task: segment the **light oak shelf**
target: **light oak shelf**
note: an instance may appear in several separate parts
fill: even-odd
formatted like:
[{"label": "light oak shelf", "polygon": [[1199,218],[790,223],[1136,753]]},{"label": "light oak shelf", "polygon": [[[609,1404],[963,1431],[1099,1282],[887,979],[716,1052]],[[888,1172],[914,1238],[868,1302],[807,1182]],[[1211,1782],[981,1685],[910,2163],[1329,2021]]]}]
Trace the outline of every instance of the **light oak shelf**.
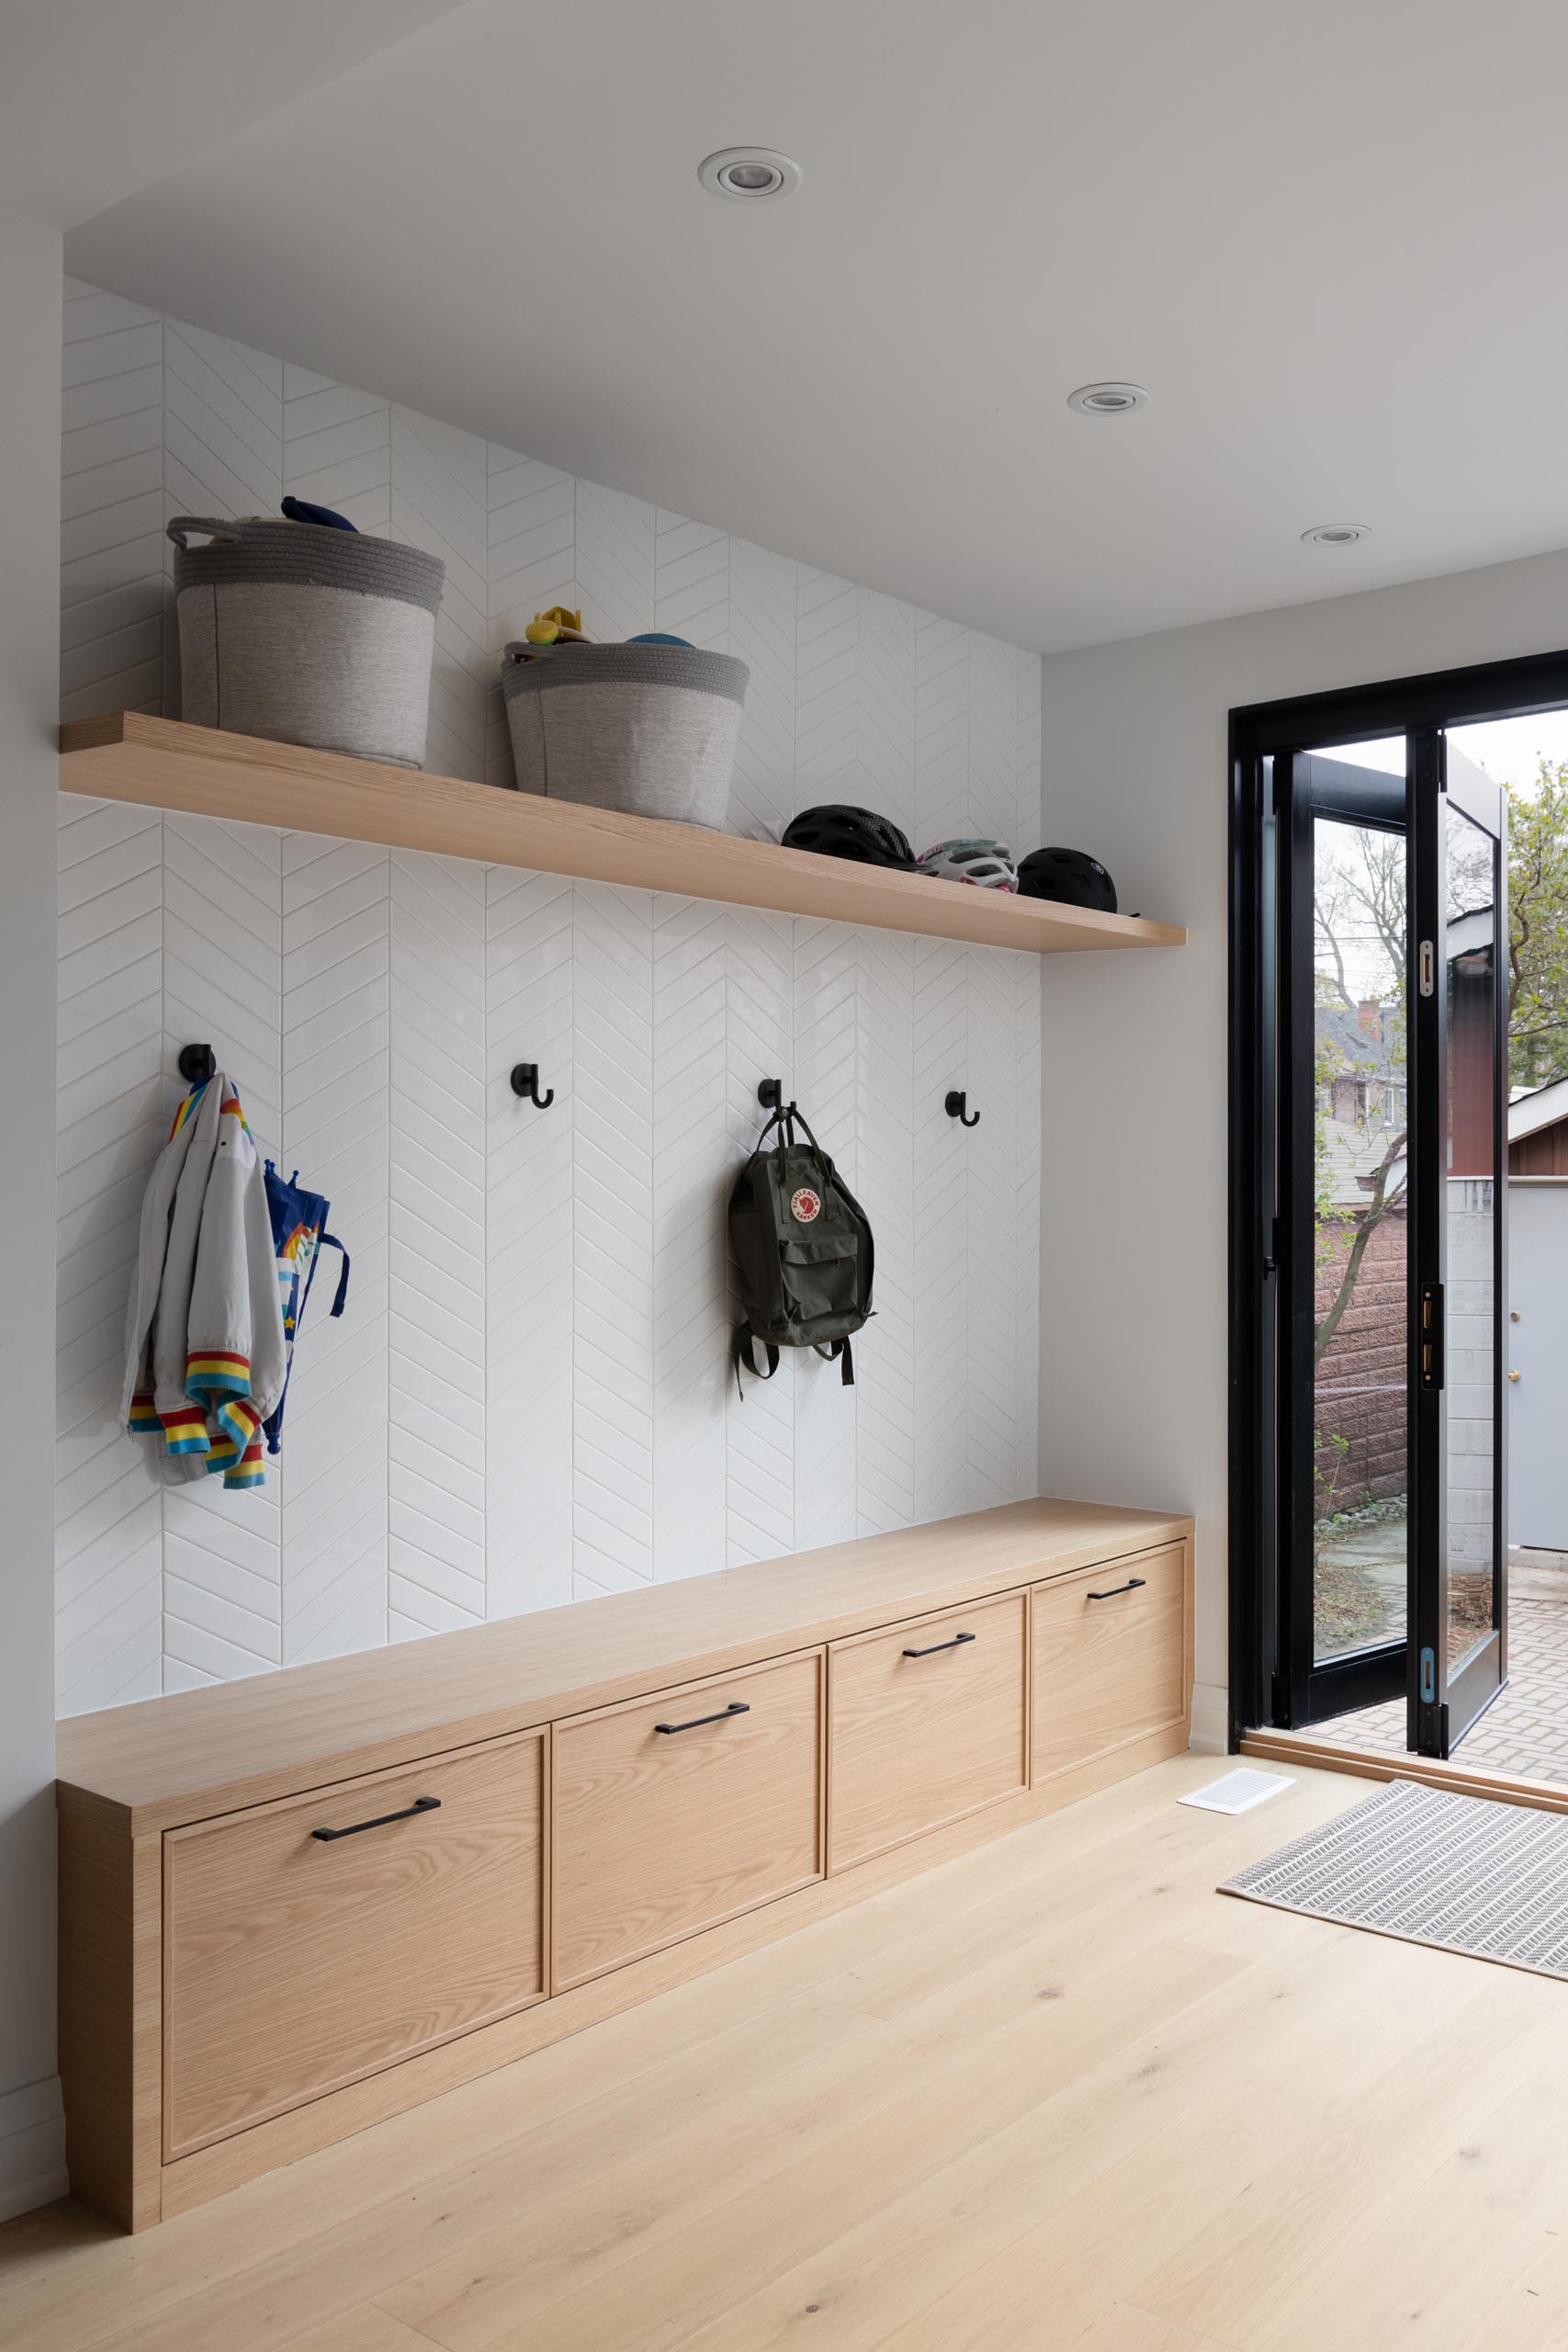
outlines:
[{"label": "light oak shelf", "polygon": [[1100,913],[784,849],[768,843],[195,726],[130,711],[65,723],[60,736],[62,789],[96,797],[847,922],[1043,954],[1185,944],[1185,929],[1141,918]]}]

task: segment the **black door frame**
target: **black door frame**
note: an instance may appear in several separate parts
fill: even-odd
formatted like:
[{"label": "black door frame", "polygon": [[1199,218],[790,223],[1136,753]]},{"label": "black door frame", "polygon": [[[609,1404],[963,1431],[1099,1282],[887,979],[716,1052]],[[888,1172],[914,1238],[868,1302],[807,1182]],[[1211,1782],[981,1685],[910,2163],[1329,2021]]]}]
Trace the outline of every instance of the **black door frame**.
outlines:
[{"label": "black door frame", "polygon": [[[1445,1757],[1499,1694],[1506,1680],[1506,1500],[1507,1461],[1502,1317],[1506,1305],[1507,1154],[1506,1128],[1508,881],[1506,796],[1450,773],[1445,738],[1437,729],[1422,729],[1410,737],[1411,796],[1438,797],[1496,842],[1492,1051],[1504,1079],[1492,1105],[1491,1160],[1494,1172],[1492,1263],[1497,1312],[1492,1371],[1493,1487],[1492,1632],[1454,1677],[1450,1654],[1450,1557],[1442,1554],[1435,1578],[1411,1587],[1408,1632],[1422,1669],[1408,1679],[1407,1747],[1423,1754]],[[1433,944],[1431,988],[1419,984],[1412,996],[1411,1193],[1413,1207],[1412,1284],[1417,1310],[1411,1317],[1408,1380],[1417,1473],[1411,1496],[1412,1562],[1425,1546],[1435,1554],[1448,1509],[1450,1394],[1448,1379],[1449,1205],[1444,1168],[1450,1054],[1445,935],[1448,896],[1444,829],[1439,820],[1415,846],[1412,937]]]},{"label": "black door frame", "polygon": [[[1292,1711],[1289,1634],[1279,1620],[1281,1512],[1291,1502],[1276,1484],[1275,1313],[1283,1240],[1273,1215],[1280,1137],[1273,1126],[1275,1040],[1265,1016],[1264,978],[1277,953],[1284,886],[1270,828],[1269,761],[1314,750],[1568,707],[1568,650],[1232,709],[1229,719],[1231,871],[1229,1194],[1230,1743],[1234,1750],[1247,1729],[1290,1723]],[[1506,1152],[1496,1176],[1506,1183]]]},{"label": "black door frame", "polygon": [[[1291,1332],[1289,1387],[1279,1392],[1280,1423],[1273,1450],[1278,1495],[1276,1544],[1282,1548],[1287,1536],[1297,1558],[1310,1552],[1316,1503],[1313,1343],[1315,1317],[1314,1122],[1299,1089],[1288,1086],[1277,1094],[1276,1193],[1284,1204],[1270,1273],[1275,1325]],[[1272,798],[1275,811],[1289,813],[1289,854],[1275,861],[1278,1000],[1288,1025],[1288,1066],[1293,1070],[1311,1069],[1316,1045],[1312,988],[1298,985],[1315,961],[1313,831],[1319,818],[1386,831],[1408,843],[1410,791],[1406,775],[1383,775],[1309,752],[1274,754]],[[1279,1609],[1278,1650],[1270,1688],[1277,1713],[1298,1725],[1404,1696],[1406,1683],[1405,1637],[1320,1663],[1315,1655],[1312,1580],[1304,1576],[1289,1579],[1289,1606]]]}]

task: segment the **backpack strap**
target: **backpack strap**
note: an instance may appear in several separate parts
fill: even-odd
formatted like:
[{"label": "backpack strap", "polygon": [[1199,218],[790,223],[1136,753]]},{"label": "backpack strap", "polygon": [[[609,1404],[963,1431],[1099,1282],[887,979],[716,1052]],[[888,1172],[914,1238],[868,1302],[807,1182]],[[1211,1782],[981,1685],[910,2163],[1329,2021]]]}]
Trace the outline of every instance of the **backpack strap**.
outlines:
[{"label": "backpack strap", "polygon": [[323,1232],[321,1237],[320,1247],[332,1247],[339,1250],[343,1260],[337,1289],[330,1313],[331,1317],[339,1317],[344,1314],[347,1299],[350,1267],[350,1256],[344,1246],[335,1236]]},{"label": "backpack strap", "polygon": [[766,1372],[759,1370],[754,1352],[755,1337],[748,1323],[743,1323],[736,1329],[733,1343],[733,1355],[739,1396],[743,1399],[744,1392],[740,1376],[742,1363],[758,1380],[771,1379],[779,1368],[780,1355],[777,1346],[767,1340],[761,1342],[767,1363]]},{"label": "backpack strap", "polygon": [[854,1385],[852,1352],[850,1340],[846,1337],[828,1343],[816,1343],[815,1351],[828,1362],[840,1362],[841,1385],[845,1386]]}]

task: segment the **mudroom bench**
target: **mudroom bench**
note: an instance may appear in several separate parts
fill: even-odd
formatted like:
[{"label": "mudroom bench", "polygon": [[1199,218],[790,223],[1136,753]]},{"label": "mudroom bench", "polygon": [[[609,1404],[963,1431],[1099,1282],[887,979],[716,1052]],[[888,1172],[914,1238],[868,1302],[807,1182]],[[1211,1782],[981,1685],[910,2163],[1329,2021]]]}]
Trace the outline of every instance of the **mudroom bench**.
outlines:
[{"label": "mudroom bench", "polygon": [[62,2056],[72,2190],[113,2221],[140,2229],[523,2054],[1183,1747],[1190,1704],[1191,1521],[1180,1516],[1042,1499],[64,1721],[58,1729]]}]

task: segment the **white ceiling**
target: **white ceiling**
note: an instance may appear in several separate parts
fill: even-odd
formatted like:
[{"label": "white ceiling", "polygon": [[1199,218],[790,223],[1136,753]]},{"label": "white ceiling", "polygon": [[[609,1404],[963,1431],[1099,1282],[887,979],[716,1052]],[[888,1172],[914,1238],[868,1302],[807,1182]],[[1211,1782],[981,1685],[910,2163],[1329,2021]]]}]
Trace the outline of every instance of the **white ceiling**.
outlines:
[{"label": "white ceiling", "polygon": [[[1562,300],[1568,12],[1555,0],[1125,0],[1109,8],[1022,0],[475,0],[194,159],[78,230],[67,243],[73,272],[614,485],[1024,643],[1052,650],[1467,567],[1568,544],[1568,306]],[[705,194],[695,166],[711,149],[751,141],[784,149],[804,167],[799,194],[753,209]],[[1105,376],[1145,383],[1149,408],[1111,422],[1069,413],[1066,392]],[[1370,524],[1372,539],[1350,551],[1303,548],[1301,531],[1334,520]],[[296,7],[255,0],[254,19],[294,18]]]},{"label": "white ceiling", "polygon": [[164,174],[173,157],[197,154],[457,6],[461,0],[5,0],[0,12],[0,184],[10,200],[62,227],[76,224]]}]

